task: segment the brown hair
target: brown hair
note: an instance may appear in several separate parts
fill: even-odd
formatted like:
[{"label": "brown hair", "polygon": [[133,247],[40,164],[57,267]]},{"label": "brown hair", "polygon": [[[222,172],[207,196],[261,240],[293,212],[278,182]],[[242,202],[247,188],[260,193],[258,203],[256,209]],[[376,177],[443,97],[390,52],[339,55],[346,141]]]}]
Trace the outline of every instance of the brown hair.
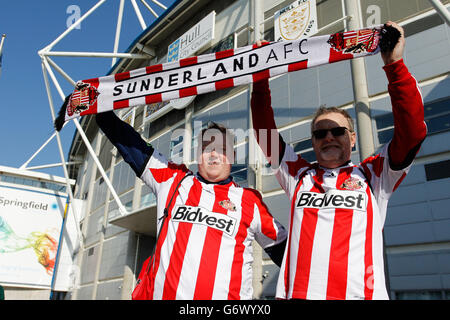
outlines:
[{"label": "brown hair", "polygon": [[312,133],[314,125],[318,117],[325,114],[336,113],[338,113],[342,115],[347,119],[349,127],[349,131],[352,132],[354,131],[354,121],[347,111],[346,110],[335,107],[326,107],[326,105],[321,105],[317,110],[314,115],[311,124],[311,133]]},{"label": "brown hair", "polygon": [[218,123],[211,121],[209,121],[207,127],[201,130],[201,132],[199,136],[198,137],[198,141],[200,148],[202,145],[203,140],[205,133],[209,130],[217,130],[222,134],[225,139],[225,145],[226,145],[231,142],[231,146],[233,146],[235,137],[232,131],[224,126]]}]

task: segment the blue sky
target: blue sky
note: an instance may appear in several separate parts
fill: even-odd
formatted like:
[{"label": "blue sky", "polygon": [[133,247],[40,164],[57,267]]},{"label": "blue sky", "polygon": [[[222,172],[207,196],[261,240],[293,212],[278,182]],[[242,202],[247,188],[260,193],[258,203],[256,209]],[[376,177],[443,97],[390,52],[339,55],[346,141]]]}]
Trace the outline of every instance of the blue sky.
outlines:
[{"label": "blue sky", "polygon": [[[14,167],[19,167],[31,157],[37,150],[54,132],[52,120],[38,51],[47,46],[67,29],[68,22],[76,12],[68,10],[71,5],[77,5],[82,15],[95,5],[98,0],[49,0],[27,1],[17,0],[13,1],[0,1],[0,34],[7,34],[4,45],[2,68],[0,76],[0,165]],[[113,48],[119,5],[119,0],[108,0],[97,9],[94,13],[81,23],[80,29],[75,29],[52,49],[54,51],[83,51],[112,52]],[[112,59],[98,58],[50,57],[76,81],[105,75],[111,68]],[[126,0],[119,49],[123,53],[142,30],[130,0]],[[61,162],[55,137],[28,166],[35,166]],[[61,132],[65,160],[66,159],[76,127],[70,122]],[[137,1],[147,27],[156,19],[141,3]],[[52,94],[56,113],[63,102],[52,84]],[[54,71],[66,95],[73,90],[67,81]],[[63,177],[62,167],[38,170]],[[145,0],[160,16],[163,10],[149,0]],[[175,0],[158,0],[168,8]]]}]

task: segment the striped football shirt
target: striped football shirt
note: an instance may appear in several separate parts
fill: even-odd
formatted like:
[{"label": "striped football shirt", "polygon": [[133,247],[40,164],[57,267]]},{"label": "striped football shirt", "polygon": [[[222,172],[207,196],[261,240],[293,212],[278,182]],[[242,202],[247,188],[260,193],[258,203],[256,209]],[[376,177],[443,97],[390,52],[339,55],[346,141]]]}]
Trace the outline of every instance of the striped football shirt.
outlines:
[{"label": "striped football shirt", "polygon": [[[230,179],[218,184],[207,183],[195,175],[190,175],[183,180],[168,210],[168,218],[161,229],[161,222],[158,222],[159,238],[151,265],[152,291],[152,299],[252,299],[252,241],[256,240],[264,249],[286,240],[287,231],[272,217],[258,192],[252,189],[240,187]],[[188,172],[185,166],[169,162],[156,149],[146,166],[141,178],[157,196],[158,218],[161,218],[178,183]]]},{"label": "striped football shirt", "polygon": [[277,298],[287,299],[388,299],[385,285],[382,230],[385,219],[388,199],[403,179],[410,167],[396,171],[390,169],[386,144],[379,155],[369,158],[358,166],[354,165],[350,162],[344,166],[333,169],[324,168],[317,165],[312,166],[295,153],[291,146],[286,145],[284,156],[276,175],[279,182],[291,200],[290,225],[288,232],[288,240],[277,286]]}]

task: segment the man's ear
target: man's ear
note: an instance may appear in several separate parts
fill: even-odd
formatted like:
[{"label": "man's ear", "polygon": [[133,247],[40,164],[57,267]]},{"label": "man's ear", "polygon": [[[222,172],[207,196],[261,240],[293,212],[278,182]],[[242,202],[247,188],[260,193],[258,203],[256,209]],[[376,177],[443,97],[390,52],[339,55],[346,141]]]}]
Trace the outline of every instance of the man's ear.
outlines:
[{"label": "man's ear", "polygon": [[356,142],[356,132],[354,131],[352,132],[351,133],[351,147],[353,148],[355,146]]}]

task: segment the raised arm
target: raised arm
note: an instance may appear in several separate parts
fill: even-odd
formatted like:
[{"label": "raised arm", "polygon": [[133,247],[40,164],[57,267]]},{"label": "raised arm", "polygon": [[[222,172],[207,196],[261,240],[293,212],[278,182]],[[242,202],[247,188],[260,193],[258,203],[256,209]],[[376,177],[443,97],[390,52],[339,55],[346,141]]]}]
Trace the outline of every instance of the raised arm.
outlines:
[{"label": "raised arm", "polygon": [[105,112],[96,114],[96,121],[99,127],[105,134],[114,146],[116,147],[123,158],[131,167],[139,178],[142,174],[148,161],[152,155],[154,150],[152,146],[146,143],[136,131],[128,124],[117,117],[113,111]]},{"label": "raised arm", "polygon": [[268,78],[254,83],[253,86],[253,90],[251,100],[251,105],[253,126],[258,143],[272,167],[275,163],[280,164],[285,150],[285,143],[279,134],[275,123],[273,110],[271,104],[271,98]]},{"label": "raised arm", "polygon": [[394,135],[389,147],[389,157],[391,169],[399,170],[404,168],[411,164],[421,145],[426,136],[427,129],[424,120],[424,109],[422,96],[416,80],[409,72],[403,61],[403,54],[405,43],[403,28],[392,22],[386,24],[400,30],[401,36],[398,43],[392,51],[381,53],[385,66],[383,67],[388,79],[388,89],[391,99],[394,122]]}]

